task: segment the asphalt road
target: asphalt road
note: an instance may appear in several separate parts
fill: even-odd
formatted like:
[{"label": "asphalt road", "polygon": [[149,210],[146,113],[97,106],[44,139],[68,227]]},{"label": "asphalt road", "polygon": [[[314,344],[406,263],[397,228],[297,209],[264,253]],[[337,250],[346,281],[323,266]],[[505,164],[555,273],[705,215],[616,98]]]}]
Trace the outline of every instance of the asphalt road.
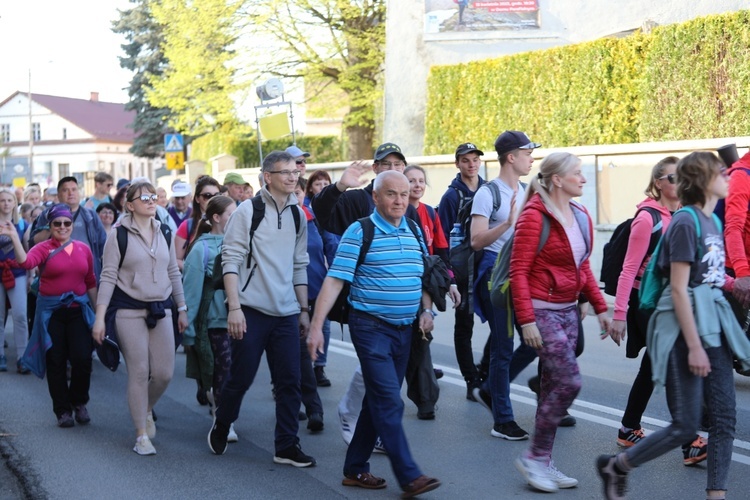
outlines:
[{"label": "asphalt road", "polygon": [[[336,406],[358,361],[346,335],[342,341],[338,326],[334,326],[327,372],[334,386],[319,390],[324,405],[326,429],[320,434],[310,435],[301,422],[300,434],[303,450],[317,458],[317,468],[299,469],[272,463],[274,414],[268,371],[263,364],[245,402],[235,427],[241,439],[222,456],[212,456],[205,441],[211,422],[207,409],[195,401],[195,382],[184,377],[185,355],[178,353],[175,377],[157,407],[156,457],[141,457],[132,452],[134,435],[125,397],[126,374],[124,365],[114,374],[95,362],[89,407],[93,423],[69,429],[57,428],[45,381],[11,372],[0,374],[0,452],[8,467],[0,469],[0,498],[170,499],[175,498],[270,499],[397,498],[400,492],[386,456],[373,455],[371,471],[388,479],[387,490],[369,491],[340,485],[345,446],[338,429]],[[531,491],[512,464],[529,442],[510,442],[490,437],[491,417],[484,408],[465,399],[465,385],[457,369],[452,343],[452,314],[439,315],[432,350],[435,364],[445,369],[436,421],[418,421],[415,407],[407,398],[404,423],[413,454],[425,473],[442,479],[442,487],[423,498],[442,499],[482,499],[537,498],[544,494]],[[616,453],[616,430],[638,362],[624,358],[624,351],[609,340],[600,341],[595,318],[585,319],[587,348],[580,360],[585,386],[570,412],[579,419],[576,427],[558,431],[554,453],[557,468],[581,481],[578,487],[555,494],[562,499],[602,498],[601,487],[593,463],[599,453]],[[705,464],[690,468],[682,466],[681,453],[677,449],[633,472],[630,482],[630,499],[705,499]],[[738,430],[730,476],[730,498],[750,498],[750,378],[737,376]],[[531,432],[536,401],[524,382],[537,371],[534,363],[516,381],[511,390],[517,422]],[[662,394],[655,394],[643,422],[648,431],[668,424],[669,416]],[[487,334],[486,325],[476,326],[475,351],[480,352]]]}]

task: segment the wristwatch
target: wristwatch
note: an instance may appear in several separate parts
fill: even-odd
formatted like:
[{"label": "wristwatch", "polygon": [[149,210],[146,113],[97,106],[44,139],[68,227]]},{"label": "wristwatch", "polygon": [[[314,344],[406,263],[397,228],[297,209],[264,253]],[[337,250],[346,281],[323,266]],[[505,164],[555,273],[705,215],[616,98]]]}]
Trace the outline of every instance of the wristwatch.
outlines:
[{"label": "wristwatch", "polygon": [[179,312],[187,312],[187,305],[185,305],[178,307],[177,310]]},{"label": "wristwatch", "polygon": [[432,309],[426,309],[422,312],[424,313],[425,312],[430,313],[433,318],[434,319],[438,314],[437,312]]}]

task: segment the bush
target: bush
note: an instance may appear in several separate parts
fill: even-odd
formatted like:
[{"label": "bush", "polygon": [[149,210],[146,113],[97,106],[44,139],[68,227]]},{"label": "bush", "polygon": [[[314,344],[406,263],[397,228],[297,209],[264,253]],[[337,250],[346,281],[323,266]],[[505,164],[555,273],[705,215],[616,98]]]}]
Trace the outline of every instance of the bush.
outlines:
[{"label": "bush", "polygon": [[470,140],[480,144],[492,144],[498,133],[507,129],[523,130],[547,148],[606,143],[627,143],[747,135],[750,131],[750,115],[744,112],[750,102],[750,69],[745,62],[750,59],[750,11],[740,11],[727,14],[708,16],[683,23],[659,28],[648,36],[640,33],[621,39],[607,38],[585,43],[449,66],[434,66],[429,75],[425,133],[425,154],[439,154],[452,151],[456,144]]}]

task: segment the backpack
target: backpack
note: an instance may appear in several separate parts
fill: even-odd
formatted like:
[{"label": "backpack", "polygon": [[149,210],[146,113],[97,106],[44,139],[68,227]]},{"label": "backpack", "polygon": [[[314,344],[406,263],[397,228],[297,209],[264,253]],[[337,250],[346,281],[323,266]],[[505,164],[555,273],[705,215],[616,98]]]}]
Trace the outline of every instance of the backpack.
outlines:
[{"label": "backpack", "polygon": [[[498,308],[506,307],[510,305],[510,283],[509,279],[510,261],[515,232],[505,244],[499,253],[492,269],[490,282],[488,284],[492,306]],[[542,228],[540,237],[535,256],[539,254],[548,239],[550,231],[550,223],[547,215],[542,213]]]},{"label": "backpack", "polygon": [[[483,250],[474,251],[471,246],[471,213],[474,197],[466,201],[464,193],[454,187],[459,194],[459,209],[456,221],[461,224],[461,229],[464,236],[463,241],[458,245],[450,249],[450,262],[458,288],[463,295],[460,308],[469,307],[468,312],[473,312],[473,284],[477,267],[483,255]],[[501,204],[500,188],[493,182],[489,182],[482,185],[477,191],[485,187],[490,190],[493,202],[492,206],[491,219]]]},{"label": "backpack", "polygon": [[[127,229],[119,224],[116,228],[116,234],[118,246],[120,253],[120,259],[118,265],[118,270],[122,267],[128,244],[128,240]],[[167,243],[168,248],[170,248],[172,240],[172,232],[168,225],[161,223],[160,228],[162,233]]]},{"label": "backpack", "polygon": [[663,224],[660,212],[652,207],[644,207],[638,209],[634,217],[626,220],[616,227],[608,243],[604,244],[600,280],[604,285],[604,293],[615,297],[619,278],[627,252],[632,223],[639,213],[644,210],[649,212],[652,216],[653,226],[649,246],[644,260],[653,253],[662,235]]},{"label": "backpack", "polygon": [[[445,295],[448,291],[450,284],[450,279],[446,265],[439,257],[426,254],[426,247],[421,236],[416,222],[406,217],[407,224],[416,238],[423,253],[424,272],[422,278],[422,287],[432,297],[435,307],[441,311],[445,311]],[[348,316],[351,307],[348,300],[351,287],[351,283],[345,281],[343,287],[327,316],[330,321],[338,322],[342,325],[348,323]],[[355,269],[362,265],[373,240],[375,226],[369,216],[357,220],[363,228],[362,243],[360,247]]]},{"label": "backpack", "polygon": [[[260,192],[251,200],[253,207],[253,213],[249,233],[247,263],[247,268],[251,268],[252,248],[252,242],[254,234],[264,217],[265,213],[265,204],[262,199]],[[214,290],[224,290],[222,255],[220,251],[216,256],[213,264],[211,281]],[[295,233],[298,234],[301,226],[301,219],[298,207],[293,207],[292,213],[295,225]]]},{"label": "backpack", "polygon": [[[639,292],[639,309],[647,314],[653,312],[664,290],[669,283],[669,280],[663,271],[659,268],[657,263],[662,247],[664,236],[659,241],[646,268],[642,277]],[[690,207],[685,207],[675,212],[675,215],[680,212],[686,211],[690,213],[695,223],[698,241],[701,237],[701,225],[695,210]],[[712,216],[720,231],[722,230],[722,224],[715,212]],[[703,258],[702,252],[704,251],[699,243],[697,251],[697,262]]]}]

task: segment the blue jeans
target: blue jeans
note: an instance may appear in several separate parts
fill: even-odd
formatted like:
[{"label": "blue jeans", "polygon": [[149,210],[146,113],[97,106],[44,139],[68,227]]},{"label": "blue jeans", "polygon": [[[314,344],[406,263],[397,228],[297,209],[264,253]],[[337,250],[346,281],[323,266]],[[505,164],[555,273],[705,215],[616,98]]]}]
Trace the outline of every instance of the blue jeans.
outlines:
[{"label": "blue jeans", "polygon": [[[666,385],[666,397],[672,420],[670,425],[650,435],[624,452],[628,463],[633,467],[639,466],[670,451],[694,438],[700,423],[703,395],[703,378],[692,374],[689,369],[688,362],[688,348],[681,334],[675,342],[669,357]],[[731,362],[729,366],[731,371]]]},{"label": "blue jeans", "polygon": [[711,372],[704,381],[704,397],[708,408],[709,422],[709,432],[707,466],[707,490],[727,490],[727,478],[731,461],[736,421],[736,408],[735,389],[733,373],[733,356],[728,346],[726,339],[722,338],[722,347],[706,349],[711,365]]},{"label": "blue jeans", "polygon": [[330,339],[331,331],[330,324],[330,320],[326,319],[323,324],[322,330],[324,338],[324,348],[322,353],[318,353],[318,357],[314,362],[314,366],[327,366],[327,355]]},{"label": "blue jeans", "polygon": [[275,451],[280,452],[298,443],[298,414],[301,402],[300,379],[300,345],[298,321],[298,315],[282,317],[269,316],[251,308],[242,306],[248,328],[241,340],[232,340],[232,358],[230,375],[222,394],[221,406],[217,407],[216,420],[227,426],[237,420],[244,395],[251,385],[257,372],[263,352],[266,352],[276,395]]},{"label": "blue jeans", "polygon": [[412,458],[402,424],[404,405],[400,392],[409,358],[412,330],[412,325],[397,326],[388,324],[370,315],[352,309],[349,316],[350,335],[360,361],[366,392],[353,437],[348,448],[343,471],[345,475],[369,472],[369,460],[378,435],[390,458],[393,471],[400,485],[405,486],[423,474]]}]

